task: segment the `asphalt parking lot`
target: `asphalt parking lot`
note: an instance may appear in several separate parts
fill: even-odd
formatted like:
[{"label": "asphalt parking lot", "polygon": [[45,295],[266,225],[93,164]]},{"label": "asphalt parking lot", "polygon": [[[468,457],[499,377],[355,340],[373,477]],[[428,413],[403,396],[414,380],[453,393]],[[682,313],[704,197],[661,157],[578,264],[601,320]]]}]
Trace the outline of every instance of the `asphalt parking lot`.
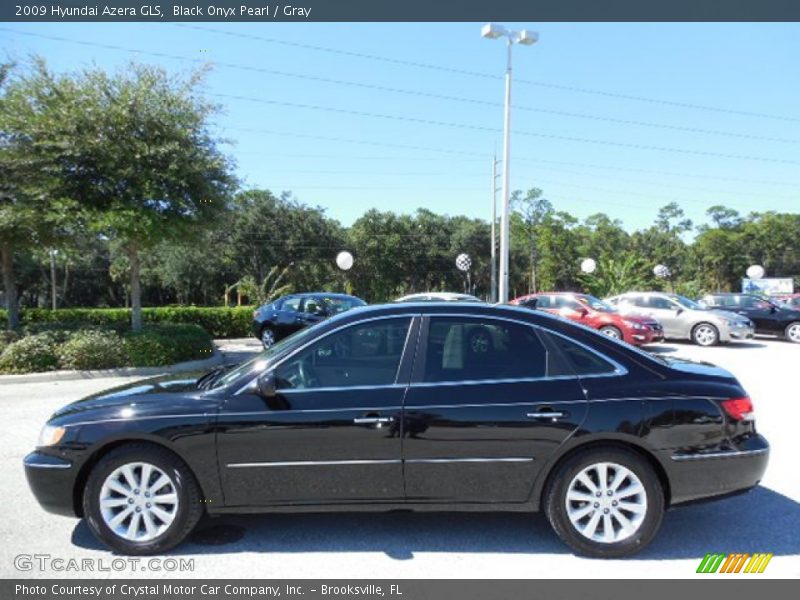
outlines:
[{"label": "asphalt parking lot", "polygon": [[731,370],[745,386],[755,403],[758,427],[773,445],[770,464],[763,485],[747,495],[712,503],[689,506],[669,512],[654,543],[640,555],[629,559],[604,561],[576,558],[560,543],[542,516],[520,514],[428,513],[273,515],[204,519],[192,541],[177,548],[170,556],[194,559],[194,572],[155,573],[138,570],[108,571],[97,574],[71,571],[20,571],[15,568],[15,555],[47,554],[62,559],[104,558],[109,563],[114,556],[94,540],[84,522],[51,515],[42,511],[27,488],[21,458],[32,449],[41,425],[56,408],[90,393],[133,379],[123,378],[27,383],[0,383],[0,408],[4,417],[4,441],[0,458],[0,496],[3,500],[4,518],[0,520],[0,577],[114,577],[133,576],[299,578],[659,578],[692,577],[705,552],[771,552],[775,555],[762,577],[799,577],[800,573],[800,456],[800,395],[798,389],[800,346],[769,339],[707,349],[685,344],[663,344],[652,349],[657,352],[712,362]]}]

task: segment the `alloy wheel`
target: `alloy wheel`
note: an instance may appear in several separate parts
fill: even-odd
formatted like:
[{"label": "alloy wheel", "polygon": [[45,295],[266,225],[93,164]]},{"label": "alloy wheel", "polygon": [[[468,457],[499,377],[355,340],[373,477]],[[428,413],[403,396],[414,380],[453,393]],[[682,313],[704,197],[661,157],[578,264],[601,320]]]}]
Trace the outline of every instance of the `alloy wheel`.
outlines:
[{"label": "alloy wheel", "polygon": [[163,470],[152,464],[144,462],[132,462],[123,465],[111,472],[104,481],[99,496],[99,506],[102,517],[107,527],[116,535],[126,540],[138,542],[150,541],[162,535],[170,526],[178,514],[179,502],[176,484]]},{"label": "alloy wheel", "polygon": [[595,542],[610,544],[626,540],[634,535],[639,529],[647,514],[647,496],[644,485],[634,472],[619,464],[608,462],[601,462],[590,465],[579,472],[570,482],[565,499],[567,516],[575,529],[584,537]]},{"label": "alloy wheel", "polygon": [[717,332],[711,325],[703,324],[695,328],[694,337],[696,343],[702,346],[710,346],[716,343],[717,339]]},{"label": "alloy wheel", "polygon": [[268,328],[264,328],[261,333],[261,340],[263,345],[265,349],[271,347],[275,342],[275,334],[272,330]]},{"label": "alloy wheel", "polygon": [[790,341],[794,343],[800,343],[800,322],[796,323],[793,323],[788,326],[786,332],[786,338]]},{"label": "alloy wheel", "polygon": [[621,334],[619,330],[614,327],[604,327],[600,329],[600,332],[612,338],[617,339],[621,339]]}]

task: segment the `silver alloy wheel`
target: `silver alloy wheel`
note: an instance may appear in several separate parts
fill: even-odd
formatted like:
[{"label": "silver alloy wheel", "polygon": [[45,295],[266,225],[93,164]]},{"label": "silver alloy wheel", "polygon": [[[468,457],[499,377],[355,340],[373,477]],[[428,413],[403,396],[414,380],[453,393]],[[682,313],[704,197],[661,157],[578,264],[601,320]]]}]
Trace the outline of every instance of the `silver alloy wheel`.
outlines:
[{"label": "silver alloy wheel", "polygon": [[694,330],[694,339],[697,344],[703,346],[710,346],[717,342],[717,333],[713,326],[706,324],[701,324]]},{"label": "silver alloy wheel", "polygon": [[275,333],[271,329],[267,327],[262,330],[261,335],[261,340],[263,345],[265,349],[270,348],[275,342]]},{"label": "silver alloy wheel", "polygon": [[600,332],[612,338],[617,339],[621,339],[622,337],[620,331],[614,327],[608,326],[600,328]]},{"label": "silver alloy wheel", "polygon": [[793,323],[788,326],[786,330],[786,338],[790,341],[794,343],[800,343],[800,322],[796,323]]},{"label": "silver alloy wheel", "polygon": [[587,466],[575,476],[569,485],[565,499],[567,516],[575,529],[583,536],[595,542],[606,543],[614,543],[624,541],[634,535],[641,526],[647,513],[647,496],[644,486],[640,480],[630,469],[616,463],[602,462]]},{"label": "silver alloy wheel", "polygon": [[132,462],[115,469],[105,480],[100,491],[99,504],[102,517],[105,523],[114,534],[124,539],[139,542],[151,541],[164,533],[174,521],[178,513],[179,501],[175,483],[164,471],[152,464],[144,462]]}]

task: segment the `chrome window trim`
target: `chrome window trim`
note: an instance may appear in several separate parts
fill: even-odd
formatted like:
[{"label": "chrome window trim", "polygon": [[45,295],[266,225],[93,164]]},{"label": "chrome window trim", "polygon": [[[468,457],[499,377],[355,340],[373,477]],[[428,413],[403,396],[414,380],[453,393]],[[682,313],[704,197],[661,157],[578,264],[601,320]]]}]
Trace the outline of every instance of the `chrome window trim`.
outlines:
[{"label": "chrome window trim", "polygon": [[[355,326],[374,321],[398,318],[410,318],[413,322],[413,318],[421,316],[419,312],[412,312],[378,316],[347,323],[333,329],[303,344],[291,352],[269,367],[273,371],[285,362],[306,348],[315,343],[322,340],[331,335],[349,327]],[[250,380],[233,393],[234,396],[250,391],[257,380],[266,370],[266,369]],[[406,344],[408,341],[408,336],[413,324],[409,321],[409,326],[406,338]],[[331,389],[343,390],[352,389],[348,387],[332,388]],[[403,353],[407,350],[404,344]],[[313,391],[312,387],[306,391]],[[401,363],[403,356],[401,353]],[[283,394],[286,390],[281,391]]]},{"label": "chrome window trim", "polygon": [[670,456],[672,460],[677,462],[692,461],[708,459],[714,459],[735,458],[761,455],[769,452],[769,447],[752,450],[747,450],[724,452],[720,452],[700,454],[686,454],[682,455],[678,454]]}]

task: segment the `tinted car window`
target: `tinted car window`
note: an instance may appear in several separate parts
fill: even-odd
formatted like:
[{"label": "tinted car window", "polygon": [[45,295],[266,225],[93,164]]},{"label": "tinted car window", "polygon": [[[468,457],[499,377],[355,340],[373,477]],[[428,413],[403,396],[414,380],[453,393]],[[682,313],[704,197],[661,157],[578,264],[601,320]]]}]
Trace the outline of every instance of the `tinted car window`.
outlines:
[{"label": "tinted car window", "polygon": [[546,373],[547,358],[545,349],[531,326],[489,319],[451,318],[433,317],[430,324],[425,357],[424,380],[428,382],[472,381],[520,378],[543,377]]},{"label": "tinted car window", "polygon": [[548,349],[548,376],[575,374],[581,376],[605,374],[615,372],[616,368],[612,363],[584,347],[556,334],[545,332],[540,333]]},{"label": "tinted car window", "polygon": [[302,301],[302,297],[289,297],[284,300],[281,306],[281,310],[294,311],[299,312]]},{"label": "tinted car window", "polygon": [[739,296],[739,306],[746,308],[767,308],[771,305],[768,302],[760,298],[755,297],[751,296]]},{"label": "tinted car window", "polygon": [[649,308],[658,309],[674,309],[675,305],[667,299],[659,296],[651,296],[647,298],[645,306]]},{"label": "tinted car window", "polygon": [[277,389],[309,389],[335,387],[370,386],[394,384],[411,318],[393,318],[380,320],[353,326],[332,334],[303,350],[279,366],[275,371]]},{"label": "tinted car window", "polygon": [[552,307],[551,298],[550,296],[537,296],[524,303],[525,306],[529,306],[544,309]]},{"label": "tinted car window", "polygon": [[328,310],[332,315],[347,311],[358,306],[364,306],[365,302],[357,298],[323,297],[325,298],[321,298]]},{"label": "tinted car window", "polygon": [[565,308],[573,310],[579,310],[581,307],[579,303],[573,298],[568,296],[553,296],[553,307],[561,309],[561,308]]}]

